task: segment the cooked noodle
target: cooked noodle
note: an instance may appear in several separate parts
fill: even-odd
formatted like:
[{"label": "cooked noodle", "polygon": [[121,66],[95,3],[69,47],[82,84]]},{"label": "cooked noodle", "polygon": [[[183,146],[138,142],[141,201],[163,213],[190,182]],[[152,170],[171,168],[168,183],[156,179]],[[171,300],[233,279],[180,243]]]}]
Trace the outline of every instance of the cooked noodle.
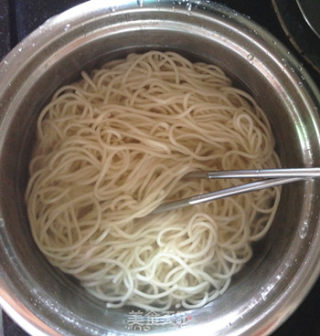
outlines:
[{"label": "cooked noodle", "polygon": [[77,278],[90,293],[107,303],[107,307],[130,305],[151,310],[167,310],[172,306],[188,308],[200,307],[224,292],[230,284],[231,278],[252,256],[251,242],[261,239],[268,230],[273,220],[280,196],[280,189],[267,189],[156,215],[147,215],[161,203],[236,185],[245,181],[231,180],[204,180],[183,178],[189,171],[204,170],[253,169],[275,167],[279,165],[269,124],[262,111],[250,95],[234,87],[221,69],[216,66],[202,63],[192,63],[176,53],[152,51],[141,55],[131,54],[124,60],[111,61],[90,75],[82,71],[82,81],[60,88],[40,114],[37,126],[38,137],[30,167],[30,178],[26,193],[27,208],[33,236],[38,246],[52,264]]}]

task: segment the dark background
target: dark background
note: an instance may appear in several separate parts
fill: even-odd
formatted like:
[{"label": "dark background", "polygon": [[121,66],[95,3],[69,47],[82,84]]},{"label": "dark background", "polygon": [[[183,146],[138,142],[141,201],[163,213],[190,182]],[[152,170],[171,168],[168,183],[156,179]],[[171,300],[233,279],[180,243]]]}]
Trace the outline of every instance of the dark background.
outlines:
[{"label": "dark background", "polygon": [[[265,28],[279,39],[304,66],[320,88],[320,70],[308,62],[308,59],[315,60],[319,56],[320,40],[310,31],[300,15],[294,0],[280,0],[276,1],[282,12],[284,20],[288,22],[288,27],[293,29],[285,33],[279,22],[271,0],[215,0],[241,13],[245,14]],[[0,60],[20,41],[27,35],[41,24],[48,18],[84,1],[82,0],[0,0]],[[320,280],[318,280],[312,290],[297,310],[272,336],[320,336]],[[3,327],[4,336],[26,336],[27,334],[23,331],[4,313],[2,313]],[[296,44],[294,48],[292,41]]]}]

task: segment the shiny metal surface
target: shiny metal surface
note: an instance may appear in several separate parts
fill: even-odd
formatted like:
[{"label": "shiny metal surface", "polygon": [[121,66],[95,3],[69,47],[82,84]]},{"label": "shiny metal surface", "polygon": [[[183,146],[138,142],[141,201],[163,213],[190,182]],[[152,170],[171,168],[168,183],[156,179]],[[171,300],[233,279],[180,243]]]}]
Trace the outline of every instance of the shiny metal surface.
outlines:
[{"label": "shiny metal surface", "polygon": [[[27,167],[34,138],[36,116],[57,87],[77,78],[81,69],[89,69],[114,58],[150,49],[168,49],[177,51],[193,59],[199,59],[217,64],[225,69],[237,85],[248,90],[264,109],[272,125],[277,144],[277,149],[283,166],[296,167],[319,166],[320,148],[320,134],[318,110],[320,106],[319,93],[308,75],[282,45],[266,32],[239,14],[211,2],[201,1],[141,1],[113,0],[108,8],[102,0],[85,3],[49,20],[15,48],[0,64],[0,106],[1,118],[0,141],[0,201],[2,217],[0,224],[0,303],[7,313],[32,335],[122,335],[126,334],[219,335],[266,335],[276,328],[299,304],[319,275],[320,245],[320,227],[319,222],[320,200],[319,182],[314,180],[284,187],[278,212],[272,227],[265,239],[254,246],[254,257],[239,274],[235,276],[228,291],[220,298],[200,309],[186,312],[167,312],[159,321],[154,314],[139,314],[135,309],[109,310],[100,302],[89,295],[74,281],[49,265],[34,244],[29,229],[23,197],[27,179]],[[137,317],[141,331],[133,329],[132,321]],[[185,313],[192,317],[180,323]]]},{"label": "shiny metal surface", "polygon": [[[318,37],[310,27],[299,9],[297,2],[290,0],[284,0],[280,1],[276,0],[271,0],[272,6],[283,31],[290,42],[295,49],[310,66],[320,75],[320,45]],[[316,6],[319,6],[319,0],[314,0],[317,2]]]},{"label": "shiny metal surface", "polygon": [[244,184],[215,191],[201,194],[187,198],[182,199],[175,201],[164,203],[162,204],[153,211],[152,214],[156,214],[177,209],[208,202],[244,193],[251,192],[268,188],[282,185],[300,181],[305,179],[300,177],[288,177],[290,178],[285,178],[267,179],[259,181]]},{"label": "shiny metal surface", "polygon": [[206,172],[198,171],[187,174],[185,178],[196,178],[212,179],[237,178],[277,178],[284,177],[282,178],[293,177],[303,177],[316,178],[320,177],[320,168],[316,167],[309,168],[289,168],[267,169],[257,169],[235,170],[218,171]]},{"label": "shiny metal surface", "polygon": [[311,29],[317,36],[320,40],[320,2],[317,0],[296,0],[296,1],[301,12],[305,20]]}]

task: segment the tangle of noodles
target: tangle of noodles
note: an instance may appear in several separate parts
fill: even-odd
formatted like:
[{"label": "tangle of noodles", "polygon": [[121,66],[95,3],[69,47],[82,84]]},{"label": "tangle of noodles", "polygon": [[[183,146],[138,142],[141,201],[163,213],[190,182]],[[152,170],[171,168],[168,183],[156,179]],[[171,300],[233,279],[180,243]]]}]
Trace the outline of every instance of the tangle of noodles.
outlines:
[{"label": "tangle of noodles", "polygon": [[189,308],[200,307],[224,292],[230,284],[231,278],[252,256],[251,242],[261,239],[268,230],[274,217],[280,195],[280,189],[267,189],[156,215],[147,215],[161,203],[232,186],[245,182],[237,180],[215,180],[183,179],[186,173],[198,170],[256,169],[275,167],[279,165],[269,124],[261,109],[250,95],[234,87],[221,69],[216,66],[202,63],[192,63],[176,53],[151,51],[141,55],[131,54],[124,60],[111,61],[89,75],[82,71],[82,81],[60,88],[39,115],[37,127],[37,141],[30,167],[30,177],[26,193],[27,208],[33,236],[38,246],[52,264],[77,278],[88,291],[111,307],[130,305],[155,311],[168,310],[171,306]]}]

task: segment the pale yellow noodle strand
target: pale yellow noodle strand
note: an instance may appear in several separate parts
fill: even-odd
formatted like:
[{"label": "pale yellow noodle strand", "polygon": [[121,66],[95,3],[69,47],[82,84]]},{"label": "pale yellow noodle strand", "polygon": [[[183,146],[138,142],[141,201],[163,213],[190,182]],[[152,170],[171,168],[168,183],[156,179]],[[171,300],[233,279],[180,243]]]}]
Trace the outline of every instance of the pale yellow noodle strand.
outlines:
[{"label": "pale yellow noodle strand", "polygon": [[261,239],[268,231],[274,218],[280,197],[280,189],[268,189],[157,215],[149,215],[160,203],[228,187],[245,182],[234,180],[211,180],[183,179],[184,174],[197,170],[234,169],[253,169],[279,167],[279,161],[274,149],[274,141],[268,121],[260,108],[250,95],[232,86],[231,81],[218,66],[192,62],[173,52],[151,51],[141,55],[131,54],[125,59],[112,61],[89,74],[82,72],[80,81],[60,88],[53,96],[52,100],[40,113],[37,124],[37,140],[30,166],[30,177],[26,192],[26,200],[32,233],[38,246],[52,264],[77,278],[91,294],[106,302],[108,308],[118,308],[127,305],[154,311],[167,311],[173,307],[191,309],[203,306],[226,291],[233,277],[252,256],[251,242]]}]

